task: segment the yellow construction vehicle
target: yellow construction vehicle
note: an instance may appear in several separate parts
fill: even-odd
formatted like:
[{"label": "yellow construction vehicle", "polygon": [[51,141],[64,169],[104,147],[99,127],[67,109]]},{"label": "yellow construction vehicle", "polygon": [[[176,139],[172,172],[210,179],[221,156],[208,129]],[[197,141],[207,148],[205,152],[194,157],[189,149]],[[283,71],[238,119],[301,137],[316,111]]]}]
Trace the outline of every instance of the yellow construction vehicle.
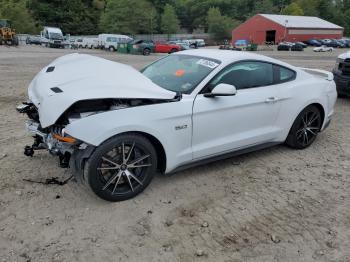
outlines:
[{"label": "yellow construction vehicle", "polygon": [[11,24],[10,20],[4,19],[0,19],[0,45],[6,44],[7,45],[15,45],[17,46],[19,42],[14,29],[12,27],[11,29]]}]

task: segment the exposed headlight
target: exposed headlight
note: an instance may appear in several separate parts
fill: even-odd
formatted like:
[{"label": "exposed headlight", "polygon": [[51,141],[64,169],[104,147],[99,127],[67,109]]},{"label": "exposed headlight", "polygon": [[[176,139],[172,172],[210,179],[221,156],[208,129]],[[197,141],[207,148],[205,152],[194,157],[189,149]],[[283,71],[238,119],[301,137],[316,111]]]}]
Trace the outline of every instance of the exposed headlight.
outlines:
[{"label": "exposed headlight", "polygon": [[335,65],[335,70],[339,70],[340,68],[339,67],[340,65],[343,61],[343,59],[337,58]]}]

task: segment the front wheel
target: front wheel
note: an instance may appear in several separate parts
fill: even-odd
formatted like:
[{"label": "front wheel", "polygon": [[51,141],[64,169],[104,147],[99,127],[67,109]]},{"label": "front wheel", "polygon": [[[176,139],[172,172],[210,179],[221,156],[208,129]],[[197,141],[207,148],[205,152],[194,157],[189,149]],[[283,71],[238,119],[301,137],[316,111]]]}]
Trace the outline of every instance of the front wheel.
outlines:
[{"label": "front wheel", "polygon": [[150,55],[151,51],[149,48],[145,48],[143,51],[143,55],[146,56]]},{"label": "front wheel", "polygon": [[134,197],[140,193],[148,186],[156,172],[157,160],[156,152],[152,144],[143,136],[131,134],[125,134],[110,139],[98,147],[87,162],[84,172],[84,178],[85,182],[93,191],[97,195],[104,200],[116,202],[126,200]]},{"label": "front wheel", "polygon": [[322,124],[322,119],[320,110],[314,105],[310,105],[303,110],[298,116],[294,122],[292,127],[289,133],[285,143],[290,147],[298,149],[302,149],[306,148],[312,144],[320,131]]}]

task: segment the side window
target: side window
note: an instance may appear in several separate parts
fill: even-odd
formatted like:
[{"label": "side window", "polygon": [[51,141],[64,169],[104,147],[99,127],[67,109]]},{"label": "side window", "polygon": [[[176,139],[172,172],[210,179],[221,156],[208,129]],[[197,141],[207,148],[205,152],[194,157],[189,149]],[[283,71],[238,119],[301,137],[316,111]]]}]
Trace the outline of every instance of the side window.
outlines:
[{"label": "side window", "polygon": [[237,90],[257,87],[271,85],[273,84],[273,65],[268,63],[256,61],[245,61],[236,63],[228,67],[221,72],[211,81],[209,85],[209,89],[212,90],[217,84],[223,83],[233,85],[237,88]]},{"label": "side window", "polygon": [[277,80],[279,83],[284,82],[291,81],[295,79],[296,75],[297,74],[293,71],[289,69],[283,67],[277,66],[278,68]]}]

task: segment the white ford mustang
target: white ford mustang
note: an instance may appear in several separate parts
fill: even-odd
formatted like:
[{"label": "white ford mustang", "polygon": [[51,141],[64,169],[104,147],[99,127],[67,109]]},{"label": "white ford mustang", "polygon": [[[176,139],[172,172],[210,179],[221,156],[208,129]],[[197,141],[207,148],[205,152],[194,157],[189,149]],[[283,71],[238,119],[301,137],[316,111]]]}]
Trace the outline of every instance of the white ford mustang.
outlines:
[{"label": "white ford mustang", "polygon": [[28,115],[27,129],[34,135],[34,145],[25,147],[25,155],[33,156],[34,150],[45,149],[59,156],[61,167],[70,167],[101,198],[111,201],[118,201],[131,198],[143,191],[148,185],[156,172],[169,173],[203,162],[254,150],[281,143],[297,149],[303,149],[312,144],[318,133],[327,127],[331,120],[337,95],[332,73],[322,70],[298,68],[271,58],[251,53],[214,50],[189,50],[167,56],[148,66],[140,72],[129,66],[87,55],[71,54],[59,58],[43,69],[30,84],[28,101],[17,107],[17,110]]}]

